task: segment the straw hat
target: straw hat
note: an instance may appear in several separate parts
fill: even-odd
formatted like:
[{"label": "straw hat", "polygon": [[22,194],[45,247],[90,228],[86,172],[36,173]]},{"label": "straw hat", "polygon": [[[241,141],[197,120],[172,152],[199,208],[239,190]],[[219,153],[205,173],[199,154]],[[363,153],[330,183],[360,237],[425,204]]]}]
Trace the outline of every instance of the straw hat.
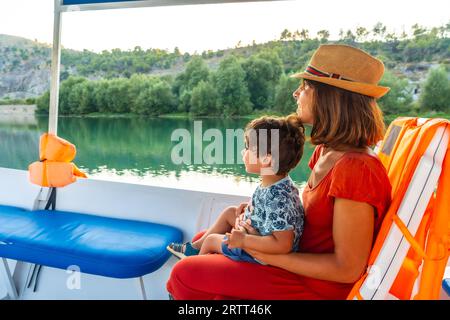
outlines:
[{"label": "straw hat", "polygon": [[391,88],[379,86],[378,83],[382,77],[384,72],[384,64],[378,59],[359,49],[345,45],[321,45],[313,55],[309,64],[304,72],[292,75],[292,77],[312,80],[347,90],[376,98],[382,98]]}]

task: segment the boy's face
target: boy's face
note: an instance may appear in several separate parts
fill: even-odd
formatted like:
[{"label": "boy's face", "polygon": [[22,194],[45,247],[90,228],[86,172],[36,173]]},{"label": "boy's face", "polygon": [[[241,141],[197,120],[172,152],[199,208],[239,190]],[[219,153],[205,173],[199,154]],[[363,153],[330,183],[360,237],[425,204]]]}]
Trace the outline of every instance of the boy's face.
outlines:
[{"label": "boy's face", "polygon": [[256,147],[256,143],[249,143],[249,138],[247,135],[245,138],[245,149],[241,151],[242,156],[245,167],[247,173],[261,174],[262,169],[271,167],[271,159],[270,155],[265,156],[260,158],[258,158]]}]

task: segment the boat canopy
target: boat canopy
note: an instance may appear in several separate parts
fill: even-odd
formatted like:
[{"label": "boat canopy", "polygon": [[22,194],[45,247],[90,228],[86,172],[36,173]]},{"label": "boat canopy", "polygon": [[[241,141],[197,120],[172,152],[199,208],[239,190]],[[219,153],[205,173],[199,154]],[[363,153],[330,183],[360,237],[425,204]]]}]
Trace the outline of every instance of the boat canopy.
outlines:
[{"label": "boat canopy", "polygon": [[49,118],[49,125],[48,132],[57,135],[59,86],[60,70],[61,44],[62,13],[66,12],[109,9],[128,8],[147,7],[170,6],[206,4],[231,3],[248,2],[262,2],[287,1],[285,0],[54,0],[54,25],[53,38],[52,61],[51,74],[50,95]]},{"label": "boat canopy", "polygon": [[272,1],[274,0],[248,0],[244,1],[240,0],[62,0],[61,7],[62,11],[72,11],[95,10],[121,8],[144,7],[169,6],[185,5],[204,4],[229,3]]}]

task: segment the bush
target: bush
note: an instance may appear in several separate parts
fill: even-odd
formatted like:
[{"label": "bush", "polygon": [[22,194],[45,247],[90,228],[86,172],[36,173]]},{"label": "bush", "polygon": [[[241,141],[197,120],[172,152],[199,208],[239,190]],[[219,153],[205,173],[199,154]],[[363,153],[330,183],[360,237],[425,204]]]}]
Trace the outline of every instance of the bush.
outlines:
[{"label": "bush", "polygon": [[295,78],[291,78],[285,75],[283,75],[280,80],[276,88],[275,98],[274,103],[274,110],[278,111],[286,115],[295,112],[297,108],[297,106],[292,94],[297,89],[300,84],[300,80]]},{"label": "bush", "polygon": [[423,110],[430,110],[447,112],[450,111],[450,81],[447,73],[444,67],[443,66],[430,70],[427,78],[423,86],[423,90],[420,96],[420,108]]},{"label": "bush", "polygon": [[192,108],[190,110],[192,114],[197,116],[210,115],[218,115],[217,100],[217,92],[211,83],[202,81],[193,89],[190,103]]},{"label": "bush", "polygon": [[384,96],[378,100],[379,105],[381,108],[384,114],[388,115],[408,112],[411,108],[412,98],[412,89],[407,79],[402,79],[397,77],[387,70],[379,84],[382,86],[390,87],[390,91]]}]

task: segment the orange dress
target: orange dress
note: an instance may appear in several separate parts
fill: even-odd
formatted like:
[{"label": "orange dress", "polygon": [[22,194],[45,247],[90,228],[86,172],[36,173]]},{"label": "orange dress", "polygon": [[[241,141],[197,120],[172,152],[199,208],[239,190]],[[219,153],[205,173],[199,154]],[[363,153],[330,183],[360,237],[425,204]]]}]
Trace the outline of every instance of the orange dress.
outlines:
[{"label": "orange dress", "polygon": [[[383,218],[389,207],[391,198],[391,186],[385,168],[377,157],[366,153],[358,152],[347,152],[339,159],[321,181],[312,188],[308,182],[303,193],[303,203],[306,215],[305,220],[304,232],[300,241],[299,252],[312,253],[334,253],[334,246],[332,230],[334,206],[334,198],[342,198],[367,203],[375,208],[374,242],[381,225]],[[345,299],[354,284],[344,284],[308,278],[308,284],[323,293]],[[320,157],[323,149],[322,146],[317,146],[308,164],[313,170]]]},{"label": "orange dress", "polygon": [[[314,279],[292,273],[282,269],[270,266],[234,261],[222,255],[212,254],[213,255],[192,256],[179,261],[173,268],[167,284],[167,289],[175,299],[331,299],[345,299],[349,293],[353,285]],[[304,232],[300,241],[300,252],[317,253],[332,253],[334,249],[332,233],[333,219],[333,204],[336,197],[369,203],[376,209],[375,229],[374,234],[378,232],[382,219],[390,203],[391,187],[385,169],[377,157],[362,153],[347,152],[343,155],[321,181],[312,190],[308,185],[303,194],[303,199],[306,215]],[[310,161],[310,166],[312,170],[321,155],[322,147],[318,145]],[[196,239],[202,235],[198,234]]]}]

